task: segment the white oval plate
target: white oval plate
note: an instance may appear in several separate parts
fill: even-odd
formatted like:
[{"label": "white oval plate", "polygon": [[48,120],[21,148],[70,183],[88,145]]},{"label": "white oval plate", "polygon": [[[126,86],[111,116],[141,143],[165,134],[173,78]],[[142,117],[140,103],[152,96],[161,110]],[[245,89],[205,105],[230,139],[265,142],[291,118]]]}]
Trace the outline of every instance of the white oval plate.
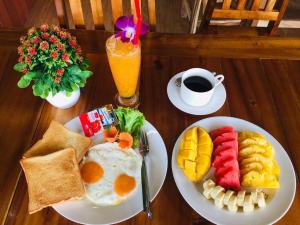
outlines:
[{"label": "white oval plate", "polygon": [[[177,140],[173,149],[172,162],[172,171],[177,186],[181,194],[186,201],[195,211],[208,220],[216,224],[231,225],[250,225],[263,225],[275,223],[277,221],[288,211],[294,199],[296,188],[296,181],[293,166],[285,150],[276,139],[263,129],[252,123],[241,119],[230,117],[211,117],[199,121],[193,124],[184,130]],[[214,206],[213,202],[204,198],[199,191],[199,184],[194,184],[186,178],[183,172],[178,166],[176,160],[179,144],[184,132],[191,127],[196,126],[200,126],[209,131],[225,125],[233,126],[238,131],[253,131],[258,132],[264,136],[274,147],[275,151],[275,157],[281,170],[280,175],[280,187],[264,209],[255,209],[254,212],[248,213],[241,213],[243,212],[234,213],[230,212],[225,209],[220,209]]]},{"label": "white oval plate", "polygon": [[[61,215],[72,221],[83,224],[112,224],[121,222],[134,216],[143,210],[143,205],[141,185],[140,184],[136,193],[130,198],[124,201],[121,205],[104,207],[95,205],[86,198],[79,200],[71,200],[53,205],[53,208]],[[146,121],[144,128],[143,128],[146,132],[149,140],[150,150],[146,158],[146,162],[148,175],[150,196],[152,201],[156,197],[162,186],[166,176],[168,164],[167,152],[163,140],[157,130],[150,123]],[[79,118],[77,117],[65,124],[66,127],[71,130],[78,133],[83,134]],[[98,144],[101,140],[100,135],[92,137],[94,144]]]},{"label": "white oval plate", "polygon": [[221,83],[216,87],[211,99],[206,105],[202,106],[192,106],[185,103],[182,99],[180,95],[180,87],[176,86],[175,82],[177,78],[181,77],[183,73],[184,72],[180,72],[172,77],[169,82],[167,86],[167,94],[169,99],[174,106],[180,110],[186,113],[194,115],[205,115],[213,113],[220,109],[223,106],[226,99],[226,91],[224,85]]}]

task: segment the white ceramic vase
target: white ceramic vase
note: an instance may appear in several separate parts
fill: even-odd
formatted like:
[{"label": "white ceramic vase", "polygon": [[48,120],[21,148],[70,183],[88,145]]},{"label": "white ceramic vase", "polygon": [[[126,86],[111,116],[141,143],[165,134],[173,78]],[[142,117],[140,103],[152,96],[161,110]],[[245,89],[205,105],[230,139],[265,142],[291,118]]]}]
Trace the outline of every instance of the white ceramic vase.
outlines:
[{"label": "white ceramic vase", "polygon": [[54,96],[53,97],[51,91],[46,99],[49,103],[56,107],[60,109],[66,109],[71,107],[75,105],[79,99],[80,95],[80,89],[79,89],[76,91],[72,92],[71,96],[67,96],[65,91],[62,91],[58,93]]}]

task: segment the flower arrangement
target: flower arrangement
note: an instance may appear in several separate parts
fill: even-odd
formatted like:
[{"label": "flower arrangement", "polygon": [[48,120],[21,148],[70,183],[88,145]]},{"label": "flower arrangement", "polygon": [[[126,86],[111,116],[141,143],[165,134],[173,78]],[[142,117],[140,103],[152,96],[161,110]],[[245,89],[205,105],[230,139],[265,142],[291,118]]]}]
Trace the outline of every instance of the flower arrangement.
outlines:
[{"label": "flower arrangement", "polygon": [[46,98],[51,92],[54,97],[58,92],[65,91],[67,96],[70,96],[73,91],[77,91],[79,87],[85,87],[86,79],[92,75],[92,72],[87,70],[89,64],[87,60],[83,58],[81,48],[78,44],[76,38],[66,31],[55,25],[50,25],[44,24],[38,28],[34,27],[30,28],[27,35],[20,38],[20,45],[18,48],[19,59],[17,64],[15,64],[14,69],[24,74],[18,82],[18,87],[25,88],[29,86],[32,80],[34,84],[32,86],[33,94],[42,98]]}]

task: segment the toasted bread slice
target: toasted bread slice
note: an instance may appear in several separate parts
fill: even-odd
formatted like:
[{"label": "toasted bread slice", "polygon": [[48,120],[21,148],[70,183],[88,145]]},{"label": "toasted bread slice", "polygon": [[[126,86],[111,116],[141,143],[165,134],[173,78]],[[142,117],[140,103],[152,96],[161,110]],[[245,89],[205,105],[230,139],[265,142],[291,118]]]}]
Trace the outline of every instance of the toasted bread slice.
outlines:
[{"label": "toasted bread slice", "polygon": [[92,140],[91,139],[77,133],[71,131],[66,128],[61,124],[56,121],[52,121],[49,127],[43,136],[44,137],[35,144],[28,150],[27,150],[23,156],[25,159],[30,157],[46,155],[62,149],[69,148],[74,148],[76,151],[76,155],[78,163],[82,159],[86,152],[92,144]]},{"label": "toasted bread slice", "polygon": [[36,212],[52,204],[71,199],[77,199],[82,197],[85,193],[84,186],[82,182],[78,165],[76,158],[75,150],[71,148],[67,148],[44,156],[38,156],[29,158],[21,159],[20,163],[24,171],[28,186],[29,200],[29,207],[28,205],[29,214]]}]

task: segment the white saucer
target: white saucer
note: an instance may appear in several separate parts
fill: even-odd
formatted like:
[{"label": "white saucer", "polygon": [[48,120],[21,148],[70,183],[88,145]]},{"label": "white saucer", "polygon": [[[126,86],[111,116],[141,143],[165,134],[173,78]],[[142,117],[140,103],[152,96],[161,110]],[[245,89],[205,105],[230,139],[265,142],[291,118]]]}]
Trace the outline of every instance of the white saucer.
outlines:
[{"label": "white saucer", "polygon": [[215,112],[222,107],[226,99],[226,91],[224,86],[222,83],[218,85],[215,89],[214,93],[209,103],[203,106],[192,106],[187,104],[181,99],[180,94],[180,87],[176,86],[175,82],[177,78],[181,77],[183,73],[184,72],[180,72],[172,77],[169,82],[167,88],[167,92],[169,100],[171,101],[174,106],[180,110],[189,114],[198,115],[205,115],[210,114]]}]

